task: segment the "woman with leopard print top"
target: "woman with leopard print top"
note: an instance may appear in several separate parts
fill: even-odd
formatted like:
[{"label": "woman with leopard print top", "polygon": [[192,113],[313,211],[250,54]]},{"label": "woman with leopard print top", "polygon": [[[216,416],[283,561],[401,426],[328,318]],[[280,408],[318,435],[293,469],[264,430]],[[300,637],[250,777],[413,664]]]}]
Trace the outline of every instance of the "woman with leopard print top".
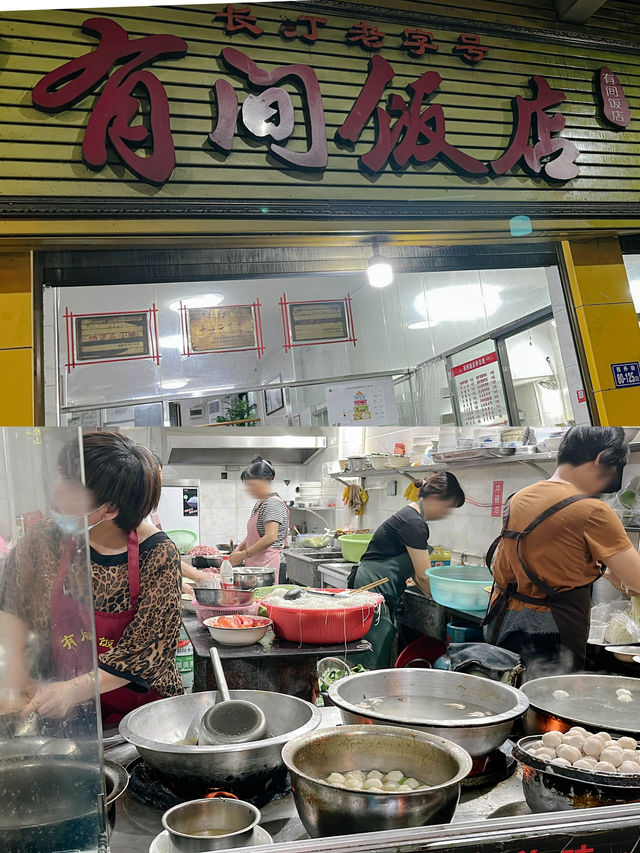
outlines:
[{"label": "woman with leopard print top", "polygon": [[[95,697],[92,650],[93,640],[98,650],[98,683],[104,723],[115,724],[129,711],[151,701],[184,692],[175,663],[181,620],[181,572],[179,551],[166,535],[144,521],[160,500],[160,470],[151,452],[121,434],[97,431],[83,436],[83,450],[86,488],[73,480],[70,472],[79,470],[77,446],[67,446],[60,457],[61,478],[53,497],[54,506],[63,513],[34,526],[12,554],[2,610],[22,617],[28,630],[51,637],[50,649],[41,657],[35,678],[56,677],[57,681],[37,690],[24,713],[36,711],[42,716],[64,717],[77,705]],[[84,549],[70,548],[65,526],[84,515],[88,518],[93,594],[92,603],[81,601],[86,560]],[[32,596],[34,585],[45,588],[48,595]],[[89,503],[81,512],[76,509],[82,494]],[[95,638],[91,630],[90,607],[94,612]]]}]

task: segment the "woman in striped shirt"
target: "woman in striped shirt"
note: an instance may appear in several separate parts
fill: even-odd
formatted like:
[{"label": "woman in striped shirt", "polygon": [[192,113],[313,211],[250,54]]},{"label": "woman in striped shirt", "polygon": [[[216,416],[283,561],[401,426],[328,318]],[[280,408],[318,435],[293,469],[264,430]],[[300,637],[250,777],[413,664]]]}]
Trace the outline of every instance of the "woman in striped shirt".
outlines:
[{"label": "woman in striped shirt", "polygon": [[279,571],[282,551],[286,544],[289,524],[289,510],[283,499],[273,491],[272,484],[275,477],[275,470],[269,462],[257,456],[242,474],[241,478],[249,493],[256,501],[247,524],[247,534],[244,540],[229,557],[233,566],[246,565],[252,567],[268,567]]}]

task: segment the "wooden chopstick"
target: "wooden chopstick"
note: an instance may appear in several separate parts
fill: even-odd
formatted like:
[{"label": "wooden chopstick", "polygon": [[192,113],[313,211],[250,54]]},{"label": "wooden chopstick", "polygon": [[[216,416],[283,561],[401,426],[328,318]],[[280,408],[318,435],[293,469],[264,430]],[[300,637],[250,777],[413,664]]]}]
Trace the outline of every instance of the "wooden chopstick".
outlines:
[{"label": "wooden chopstick", "polygon": [[389,578],[385,577],[385,578],[380,579],[359,588],[350,591],[349,594],[353,595],[353,594],[369,590],[389,582]]}]

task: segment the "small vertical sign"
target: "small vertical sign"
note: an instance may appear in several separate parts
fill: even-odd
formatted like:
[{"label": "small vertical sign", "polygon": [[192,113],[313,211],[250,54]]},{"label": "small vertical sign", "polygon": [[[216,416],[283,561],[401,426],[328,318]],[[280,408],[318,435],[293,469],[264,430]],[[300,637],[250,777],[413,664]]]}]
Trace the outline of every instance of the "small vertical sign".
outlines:
[{"label": "small vertical sign", "polygon": [[492,499],[491,516],[499,518],[502,516],[503,495],[504,487],[504,481],[494,481],[492,485]]}]

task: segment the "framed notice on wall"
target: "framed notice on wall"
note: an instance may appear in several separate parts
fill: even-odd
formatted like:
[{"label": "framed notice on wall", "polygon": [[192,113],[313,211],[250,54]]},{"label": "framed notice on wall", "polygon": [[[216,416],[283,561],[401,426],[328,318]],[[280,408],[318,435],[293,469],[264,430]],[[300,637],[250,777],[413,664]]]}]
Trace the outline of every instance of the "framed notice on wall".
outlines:
[{"label": "framed notice on wall", "polygon": [[346,426],[350,425],[361,426],[388,425],[397,424],[398,416],[394,390],[393,380],[389,377],[375,380],[355,381],[329,385],[325,389],[327,406],[328,422],[330,426]]},{"label": "framed notice on wall", "polygon": [[63,316],[66,330],[67,358],[66,366],[68,374],[73,369],[81,366],[123,361],[131,361],[149,359],[159,364],[157,309],[155,304],[149,309],[137,311],[121,311],[86,314],[76,314],[67,307]]},{"label": "framed notice on wall", "polygon": [[507,425],[509,421],[505,392],[498,360],[498,355],[492,342],[488,342],[456,354],[449,359],[449,370],[452,392],[459,416],[461,426],[490,426]]},{"label": "framed notice on wall", "polygon": [[319,345],[334,343],[351,343],[356,344],[350,295],[340,299],[289,302],[285,293],[280,301],[282,316],[285,352],[293,347]]},{"label": "framed notice on wall", "polygon": [[76,362],[98,361],[135,357],[146,357],[150,355],[149,316],[147,312],[131,313],[75,316]]},{"label": "framed notice on wall", "polygon": [[207,353],[225,353],[249,351],[257,351],[259,359],[264,351],[261,326],[260,303],[257,301],[250,305],[239,305],[198,308],[187,308],[181,305],[182,325],[183,355],[188,356]]}]

